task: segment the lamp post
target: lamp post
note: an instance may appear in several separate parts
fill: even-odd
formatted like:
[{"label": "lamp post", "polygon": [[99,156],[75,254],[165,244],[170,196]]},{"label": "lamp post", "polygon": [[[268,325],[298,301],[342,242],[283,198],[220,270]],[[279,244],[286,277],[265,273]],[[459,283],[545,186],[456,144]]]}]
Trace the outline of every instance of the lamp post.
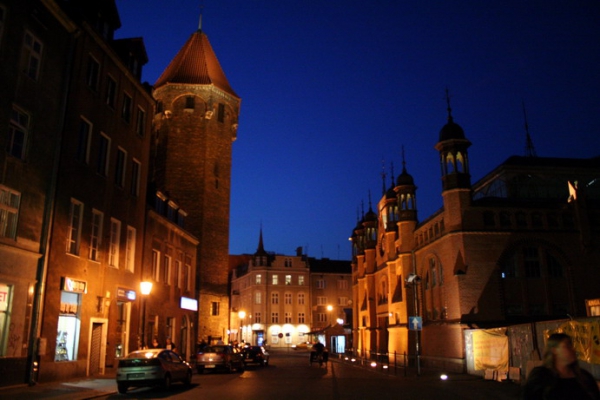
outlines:
[{"label": "lamp post", "polygon": [[244,319],[246,315],[246,312],[242,310],[241,310],[238,312],[239,322],[238,343],[239,344],[243,340],[242,335],[243,330],[243,325]]},{"label": "lamp post", "polygon": [[[412,273],[408,275],[406,280],[407,286],[409,285],[412,287],[414,296],[414,312],[416,317],[420,316],[419,315],[418,299],[417,290],[417,285],[421,282],[421,277],[416,274]],[[420,358],[419,354],[420,350],[419,345],[419,331],[415,325],[414,331],[415,333],[415,351],[417,371],[417,375],[421,376],[420,375]]]},{"label": "lamp post", "polygon": [[144,281],[140,283],[140,289],[142,296],[142,339],[141,341],[142,349],[146,349],[146,339],[145,335],[146,335],[145,329],[146,325],[146,304],[147,298],[150,293],[152,289],[152,282]]}]

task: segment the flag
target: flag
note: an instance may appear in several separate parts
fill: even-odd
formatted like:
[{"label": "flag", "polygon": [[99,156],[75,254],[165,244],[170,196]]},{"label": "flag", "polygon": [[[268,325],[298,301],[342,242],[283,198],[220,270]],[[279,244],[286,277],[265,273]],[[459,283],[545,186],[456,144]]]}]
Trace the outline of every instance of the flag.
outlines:
[{"label": "flag", "polygon": [[568,201],[569,203],[576,200],[577,198],[577,181],[574,182],[568,181],[569,196]]}]

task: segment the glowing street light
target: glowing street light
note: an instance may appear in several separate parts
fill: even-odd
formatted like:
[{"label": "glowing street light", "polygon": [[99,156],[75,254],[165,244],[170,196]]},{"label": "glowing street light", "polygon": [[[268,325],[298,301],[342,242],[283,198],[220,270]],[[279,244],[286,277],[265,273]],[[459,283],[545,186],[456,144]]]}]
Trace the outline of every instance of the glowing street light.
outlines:
[{"label": "glowing street light", "polygon": [[140,283],[140,289],[142,296],[142,341],[141,346],[142,344],[142,349],[146,349],[146,334],[145,330],[146,324],[146,303],[148,295],[151,293],[153,283],[148,281],[144,281]]}]

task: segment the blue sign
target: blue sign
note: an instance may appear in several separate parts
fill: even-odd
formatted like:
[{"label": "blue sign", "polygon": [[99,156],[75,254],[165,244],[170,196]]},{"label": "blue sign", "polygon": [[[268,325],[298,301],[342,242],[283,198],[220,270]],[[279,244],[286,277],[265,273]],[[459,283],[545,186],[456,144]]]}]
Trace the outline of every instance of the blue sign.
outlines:
[{"label": "blue sign", "polygon": [[418,316],[412,316],[410,317],[409,318],[409,330],[418,331],[422,330],[422,317]]}]

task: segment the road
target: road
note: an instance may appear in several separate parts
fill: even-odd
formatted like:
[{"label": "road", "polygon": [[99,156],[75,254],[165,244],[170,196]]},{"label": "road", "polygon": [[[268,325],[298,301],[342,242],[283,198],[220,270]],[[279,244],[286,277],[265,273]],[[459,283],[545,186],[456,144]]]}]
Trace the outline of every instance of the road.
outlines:
[{"label": "road", "polygon": [[520,385],[510,382],[485,381],[481,378],[462,374],[452,375],[445,381],[439,380],[439,373],[424,370],[419,377],[412,371],[405,377],[403,371],[385,373],[339,360],[331,361],[321,368],[316,364],[309,366],[307,352],[274,352],[271,357],[270,365],[266,367],[250,366],[242,373],[206,373],[199,375],[195,374],[191,388],[175,383],[169,392],[162,389],[139,389],[131,390],[126,394],[112,394],[100,398],[107,399],[186,399],[195,398],[211,400],[336,400],[395,399],[399,398],[424,400],[429,399],[460,400],[458,399],[515,400],[519,398]]}]

